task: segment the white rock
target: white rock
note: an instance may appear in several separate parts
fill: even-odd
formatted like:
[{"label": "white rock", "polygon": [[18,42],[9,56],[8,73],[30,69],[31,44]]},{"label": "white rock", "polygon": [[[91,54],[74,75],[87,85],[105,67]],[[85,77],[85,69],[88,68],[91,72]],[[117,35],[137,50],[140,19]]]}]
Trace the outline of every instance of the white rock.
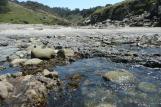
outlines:
[{"label": "white rock", "polygon": [[15,67],[21,64],[23,64],[28,60],[26,59],[14,59],[11,63],[11,65]]},{"label": "white rock", "polygon": [[39,48],[33,48],[31,51],[31,56],[34,58],[47,59],[49,59],[55,56],[55,52],[54,49],[50,48],[41,48],[37,47]]},{"label": "white rock", "polygon": [[43,62],[42,61],[42,60],[35,58],[34,59],[30,59],[25,62],[24,65],[37,65]]}]

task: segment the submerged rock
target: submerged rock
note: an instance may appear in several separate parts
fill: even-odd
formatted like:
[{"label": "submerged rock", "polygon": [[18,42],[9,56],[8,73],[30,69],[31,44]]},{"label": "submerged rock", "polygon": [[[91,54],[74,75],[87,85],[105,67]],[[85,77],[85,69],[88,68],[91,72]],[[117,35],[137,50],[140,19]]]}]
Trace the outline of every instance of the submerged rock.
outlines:
[{"label": "submerged rock", "polygon": [[41,48],[40,47],[32,49],[31,53],[31,57],[34,58],[46,59],[50,59],[54,57],[55,56],[55,52],[54,49],[48,48]]},{"label": "submerged rock", "polygon": [[123,70],[119,70],[117,71],[111,71],[104,74],[103,77],[104,79],[118,84],[125,83],[134,82],[134,75],[128,71]]},{"label": "submerged rock", "polygon": [[148,92],[152,92],[150,93],[155,92],[157,91],[157,89],[156,85],[155,85],[151,83],[145,82],[141,82],[142,83],[139,83],[138,87],[141,91]]}]

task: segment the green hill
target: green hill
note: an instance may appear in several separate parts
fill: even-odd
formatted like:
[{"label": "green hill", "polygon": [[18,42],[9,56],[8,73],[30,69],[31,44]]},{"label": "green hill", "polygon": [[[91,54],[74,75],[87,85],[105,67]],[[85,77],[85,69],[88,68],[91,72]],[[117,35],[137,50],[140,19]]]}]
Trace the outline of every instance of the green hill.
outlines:
[{"label": "green hill", "polygon": [[124,1],[113,5],[109,5],[102,8],[98,9],[93,13],[92,12],[90,19],[92,24],[93,23],[100,22],[104,21],[108,19],[114,20],[118,20],[121,21],[125,19],[123,18],[130,18],[137,15],[142,15],[146,10],[149,14],[150,12],[149,18],[150,20],[154,20],[153,19],[155,15],[159,20],[161,17],[161,16],[159,12],[157,11],[160,11],[161,12],[160,8],[158,8],[160,4],[161,7],[161,1],[159,0],[124,0]]},{"label": "green hill", "polygon": [[66,20],[64,19],[47,12],[43,11],[44,10],[35,11],[31,9],[25,8],[25,7],[12,2],[9,2],[8,4],[9,12],[3,13],[0,14],[0,23],[9,23],[24,24],[24,23],[27,24],[43,24],[56,25],[54,24],[63,25],[69,25],[70,23]]}]

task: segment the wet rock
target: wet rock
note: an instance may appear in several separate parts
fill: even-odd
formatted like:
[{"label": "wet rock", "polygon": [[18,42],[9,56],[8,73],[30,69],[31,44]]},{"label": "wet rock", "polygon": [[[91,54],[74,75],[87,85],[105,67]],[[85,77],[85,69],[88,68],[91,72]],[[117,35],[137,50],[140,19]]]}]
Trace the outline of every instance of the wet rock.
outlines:
[{"label": "wet rock", "polygon": [[10,77],[16,78],[17,77],[21,77],[22,76],[22,72],[18,72],[10,75],[12,76]]},{"label": "wet rock", "polygon": [[80,81],[82,78],[82,76],[78,73],[74,74],[69,78],[73,81]]},{"label": "wet rock", "polygon": [[58,78],[58,72],[55,71],[51,72],[46,69],[43,69],[45,70],[41,73],[46,77],[51,78]]},{"label": "wet rock", "polygon": [[94,107],[116,107],[116,105],[108,104],[100,104],[96,106]]},{"label": "wet rock", "polygon": [[7,68],[3,66],[0,66],[0,71],[4,70],[5,69]]},{"label": "wet rock", "polygon": [[28,60],[26,59],[14,59],[11,63],[12,66],[15,67],[21,65],[22,65]]},{"label": "wet rock", "polygon": [[5,58],[9,61],[13,61],[15,59],[25,59],[29,57],[27,56],[30,56],[28,52],[26,51],[19,51],[15,52]]},{"label": "wet rock", "polygon": [[71,49],[62,49],[64,50],[59,50],[57,54],[58,57],[62,58],[73,57],[74,55],[74,51]]},{"label": "wet rock", "polygon": [[40,39],[34,38],[30,38],[30,40],[29,40],[32,45],[31,47],[43,47],[44,45],[41,41]]},{"label": "wet rock", "polygon": [[157,61],[156,61],[152,60],[154,61],[148,61],[144,64],[143,65],[147,67],[154,68],[161,68],[161,62]]},{"label": "wet rock", "polygon": [[117,71],[110,71],[104,74],[103,77],[104,79],[115,83],[118,84],[126,83],[133,82],[134,82],[134,75],[128,71],[123,70],[119,70]]},{"label": "wet rock", "polygon": [[0,51],[1,53],[0,57],[0,61],[5,61],[8,56],[9,56],[18,50],[17,48],[7,47],[9,48],[4,47],[0,47]]},{"label": "wet rock", "polygon": [[74,74],[69,78],[69,81],[67,85],[69,86],[66,86],[70,89],[75,89],[79,88],[81,79],[82,79],[82,76],[78,73]]},{"label": "wet rock", "polygon": [[11,55],[6,57],[7,61],[11,61],[15,59],[20,59],[20,57],[14,54]]},{"label": "wet rock", "polygon": [[0,44],[0,46],[8,46],[10,44],[6,41],[1,41]]},{"label": "wet rock", "polygon": [[54,57],[55,55],[55,53],[54,49],[48,48],[43,48],[45,49],[41,48],[35,48],[33,49],[32,49],[31,53],[31,57],[34,58],[46,59],[50,59]]},{"label": "wet rock", "polygon": [[13,85],[6,81],[0,81],[0,88],[1,86],[0,91],[0,99],[3,100],[4,100],[10,97],[11,96],[11,92],[13,92]]},{"label": "wet rock", "polygon": [[46,101],[47,90],[45,86],[40,82],[35,80],[36,81],[31,81],[26,83],[28,84],[24,85],[24,89],[26,86],[26,90],[27,89],[25,93],[22,94],[24,94],[21,99],[19,98],[21,102],[25,102],[28,101],[28,103],[24,103],[23,105],[27,107],[35,106],[37,107],[44,106],[44,104]]},{"label": "wet rock", "polygon": [[157,89],[156,85],[155,85],[151,83],[146,82],[143,82],[139,83],[138,87],[141,91],[148,92],[153,93],[151,92],[156,92],[157,90]]},{"label": "wet rock", "polygon": [[58,78],[49,78],[42,76],[36,76],[36,80],[41,81],[39,82],[44,83],[45,87],[48,89],[56,88],[53,86],[59,86],[60,83]]},{"label": "wet rock", "polygon": [[21,43],[17,44],[18,49],[19,48],[23,48],[24,49],[29,47],[29,44],[27,43]]},{"label": "wet rock", "polygon": [[6,73],[8,74],[0,75],[0,81],[6,80],[7,78],[11,77],[11,74],[10,73]]},{"label": "wet rock", "polygon": [[38,65],[42,63],[43,61],[37,58],[33,58],[35,59],[30,59],[25,62],[24,64],[25,66],[28,65]]}]

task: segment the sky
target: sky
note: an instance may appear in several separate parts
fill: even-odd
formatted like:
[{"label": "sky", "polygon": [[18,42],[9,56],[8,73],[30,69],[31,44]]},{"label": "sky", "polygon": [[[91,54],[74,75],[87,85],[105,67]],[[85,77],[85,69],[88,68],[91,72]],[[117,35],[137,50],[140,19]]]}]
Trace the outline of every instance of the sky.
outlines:
[{"label": "sky", "polygon": [[[29,0],[32,1],[36,1],[40,3],[42,3],[51,7],[67,7],[71,9],[79,8],[80,9],[86,9],[91,7],[100,6],[105,6],[107,4],[113,4],[124,0]],[[26,0],[17,0],[20,1],[28,1]]]}]

